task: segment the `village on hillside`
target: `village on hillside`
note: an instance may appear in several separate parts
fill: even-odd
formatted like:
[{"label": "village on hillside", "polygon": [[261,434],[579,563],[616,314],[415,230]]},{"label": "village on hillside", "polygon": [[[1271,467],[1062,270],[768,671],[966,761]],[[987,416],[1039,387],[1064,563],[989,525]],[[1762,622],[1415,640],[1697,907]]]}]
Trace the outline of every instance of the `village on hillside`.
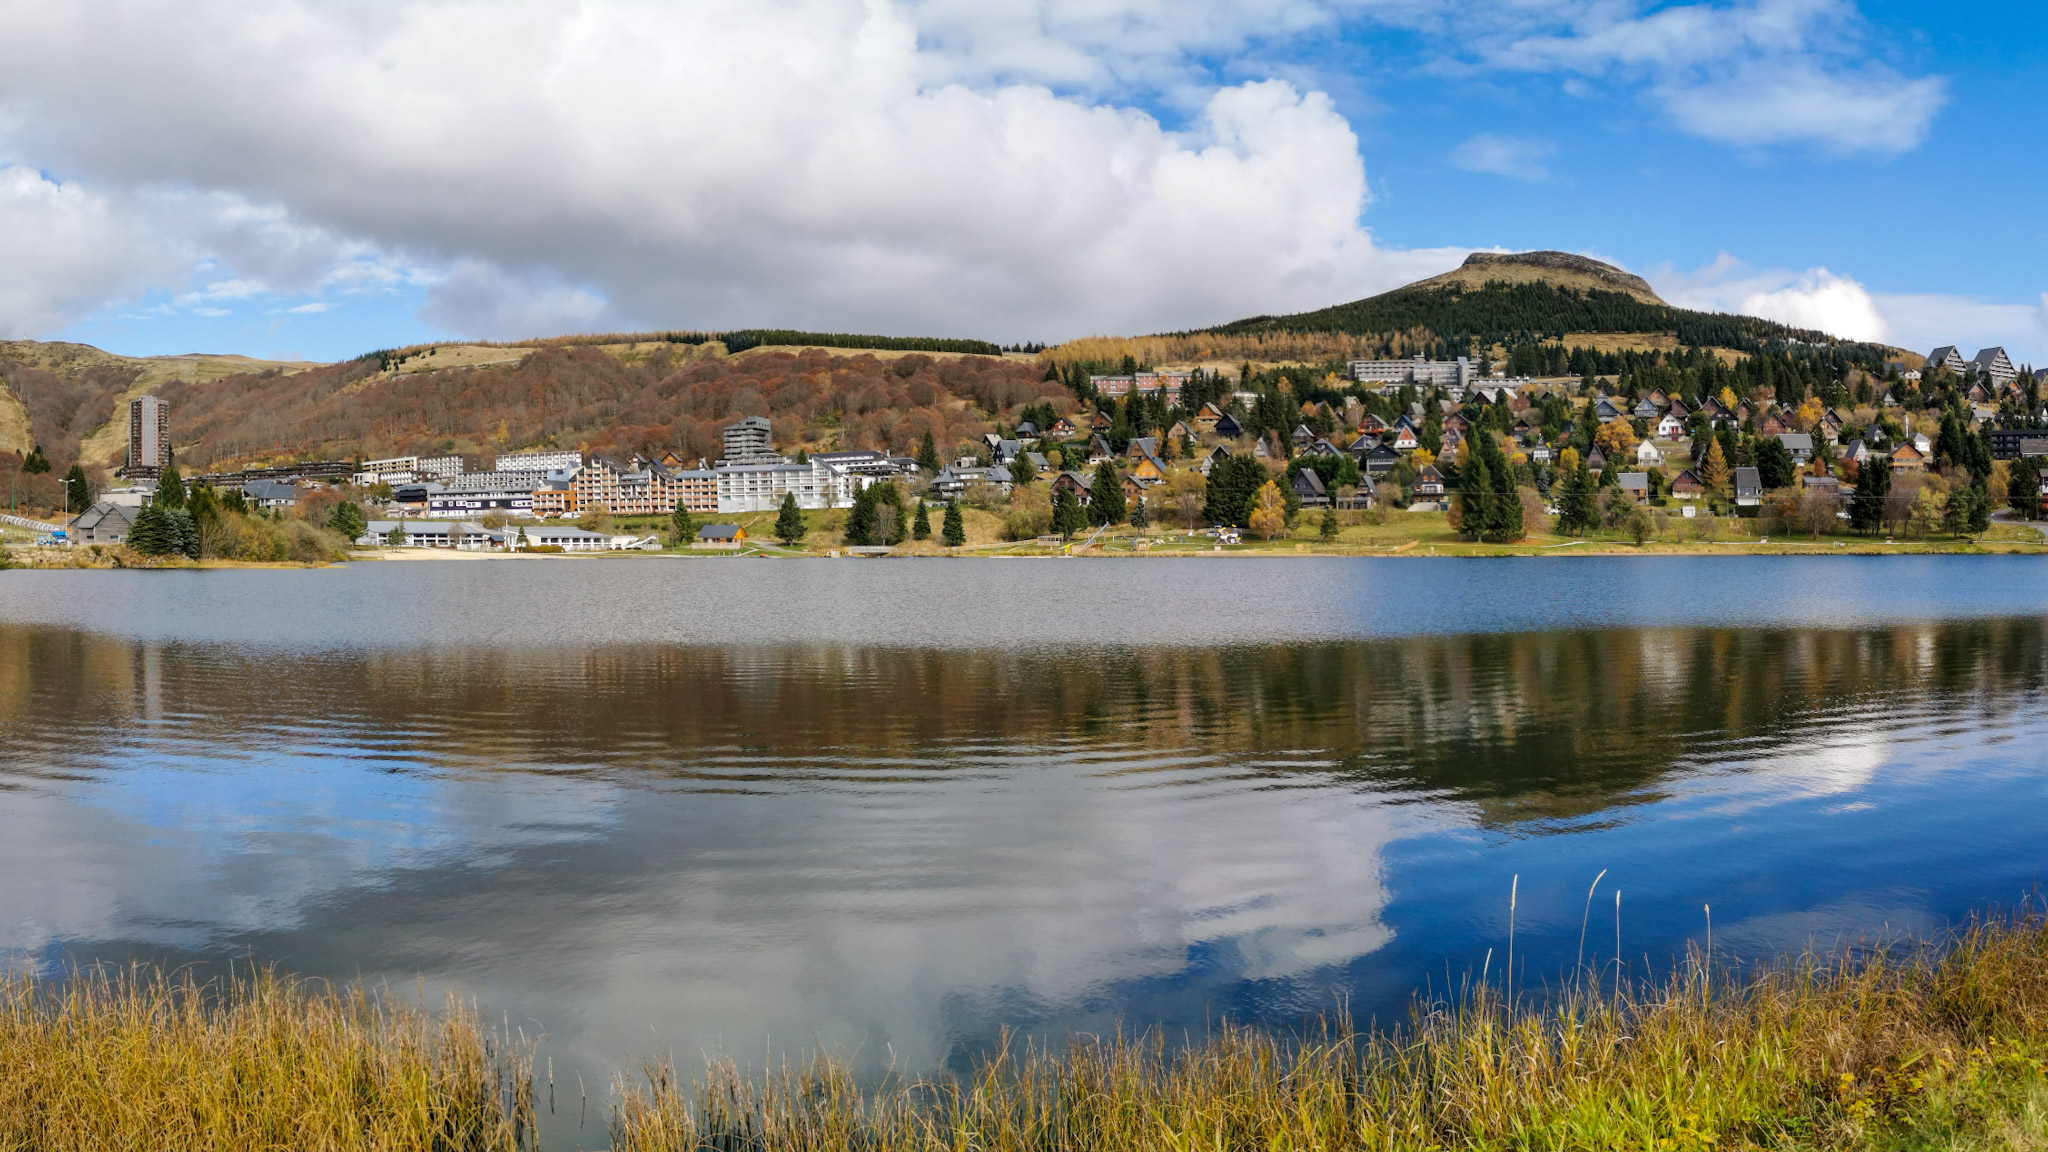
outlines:
[{"label": "village on hillside", "polygon": [[778,447],[772,420],[752,414],[725,425],[717,460],[541,448],[480,458],[459,454],[314,461],[180,477],[171,450],[174,413],[154,395],[130,401],[128,454],[117,485],[96,493],[79,470],[65,480],[70,516],[43,541],[177,555],[238,554],[234,544],[208,546],[202,517],[303,524],[335,536],[328,547],[564,552],[745,548],[775,536],[786,546],[862,553],[968,544],[970,517],[977,541],[1060,545],[1109,536],[1139,549],[1160,532],[1201,533],[1213,547],[1287,538],[1337,542],[1350,529],[1434,513],[1466,540],[1510,543],[1541,534],[1685,540],[1724,534],[1963,536],[1984,532],[1994,511],[2032,520],[2044,511],[2048,372],[2021,371],[1999,347],[1969,357],[1945,346],[1923,363],[1833,368],[1820,359],[1785,358],[1773,379],[1762,360],[1737,370],[1703,351],[1619,358],[1582,349],[1496,366],[1470,357],[1355,360],[1338,369],[1095,370],[1093,364],[1047,368],[1074,400],[1019,407],[977,441],[815,451]]}]

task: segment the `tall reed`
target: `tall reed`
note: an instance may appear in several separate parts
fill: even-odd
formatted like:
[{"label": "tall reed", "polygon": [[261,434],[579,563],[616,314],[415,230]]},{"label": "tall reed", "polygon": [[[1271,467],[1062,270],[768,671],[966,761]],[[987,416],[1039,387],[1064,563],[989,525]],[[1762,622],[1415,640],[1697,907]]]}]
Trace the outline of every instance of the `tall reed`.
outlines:
[{"label": "tall reed", "polygon": [[171,1152],[272,1149],[485,1152],[516,1149],[529,1142],[533,1118],[529,1046],[490,1032],[471,1008],[452,998],[437,1012],[358,986],[340,988],[283,979],[268,971],[246,971],[213,983],[145,968],[84,970],[61,982],[0,973],[0,1151],[151,1149]]},{"label": "tall reed", "polygon": [[[617,1152],[689,1150],[927,1152],[1302,1150],[1831,1148],[1997,1146],[1978,1140],[2048,1099],[2048,925],[2030,920],[1976,923],[1938,951],[1906,948],[1803,961],[1712,981],[1701,953],[1673,978],[1605,991],[1590,976],[1522,1009],[1482,985],[1455,1004],[1427,1006],[1400,1032],[1360,1032],[1342,1021],[1300,1037],[1229,1025],[1199,1044],[1171,1046],[1157,1036],[1070,1044],[1064,1051],[1008,1044],[969,1078],[903,1080],[863,1094],[842,1063],[822,1057],[753,1077],[724,1062],[687,1084],[664,1062],[619,1085],[611,1132]],[[2011,1147],[2048,1148],[2048,1121],[2037,1141]]]},{"label": "tall reed", "polygon": [[[664,1060],[618,1080],[608,1127],[616,1152],[1358,1152],[1448,1150],[1963,1149],[2048,1149],[2048,920],[2032,917],[1978,921],[1939,945],[1866,949],[1746,971],[1709,971],[1704,950],[1668,979],[1630,982],[1586,971],[1519,1004],[1484,982],[1450,1003],[1422,1003],[1403,1029],[1357,1030],[1341,1017],[1299,1036],[1227,1024],[1207,1039],[1178,1045],[1157,1034],[1076,1041],[1059,1050],[1010,1039],[968,1075],[859,1082],[846,1062],[823,1055],[755,1075],[724,1061],[687,1080]],[[0,974],[0,1152],[95,1150],[516,1150],[534,1143],[531,1047],[489,1029],[459,1000],[433,1011],[386,992],[289,981],[259,970],[212,983],[139,969],[82,972],[60,982]]]}]

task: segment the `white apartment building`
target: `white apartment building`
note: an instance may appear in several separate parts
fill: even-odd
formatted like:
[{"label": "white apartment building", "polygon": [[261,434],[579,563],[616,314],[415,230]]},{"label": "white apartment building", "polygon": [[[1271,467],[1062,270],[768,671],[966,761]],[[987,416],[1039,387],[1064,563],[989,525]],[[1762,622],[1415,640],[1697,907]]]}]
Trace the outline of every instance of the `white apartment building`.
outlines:
[{"label": "white apartment building", "polygon": [[465,519],[482,516],[494,511],[520,517],[532,516],[533,511],[535,484],[517,488],[477,488],[451,491],[430,483],[427,487],[427,517]]},{"label": "white apartment building", "polygon": [[353,477],[353,482],[360,487],[367,487],[377,483],[400,484],[411,482],[419,477],[419,459],[415,455],[364,461]]},{"label": "white apartment building", "polygon": [[1477,369],[1466,356],[1452,361],[1430,361],[1419,355],[1408,360],[1372,361],[1354,361],[1349,364],[1351,379],[1362,382],[1378,382],[1466,388],[1476,382]]},{"label": "white apartment building", "polygon": [[583,465],[583,457],[579,451],[537,451],[499,455],[496,459],[495,470],[500,471],[541,472],[574,471]]},{"label": "white apartment building", "polygon": [[810,510],[850,505],[855,491],[865,485],[865,480],[837,467],[815,460],[805,464],[765,464],[730,466],[716,469],[719,514],[773,511],[780,507],[785,496],[794,492],[799,507]]}]

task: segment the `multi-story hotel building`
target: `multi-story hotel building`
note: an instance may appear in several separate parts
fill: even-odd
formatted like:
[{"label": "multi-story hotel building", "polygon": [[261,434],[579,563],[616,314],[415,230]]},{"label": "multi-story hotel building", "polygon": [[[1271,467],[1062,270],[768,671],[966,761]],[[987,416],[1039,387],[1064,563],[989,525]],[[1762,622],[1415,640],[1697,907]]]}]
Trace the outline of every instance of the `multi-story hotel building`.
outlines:
[{"label": "multi-story hotel building", "polygon": [[171,446],[168,425],[168,405],[157,396],[147,395],[131,401],[129,405],[129,440],[125,474],[132,476],[157,476],[171,461]]}]

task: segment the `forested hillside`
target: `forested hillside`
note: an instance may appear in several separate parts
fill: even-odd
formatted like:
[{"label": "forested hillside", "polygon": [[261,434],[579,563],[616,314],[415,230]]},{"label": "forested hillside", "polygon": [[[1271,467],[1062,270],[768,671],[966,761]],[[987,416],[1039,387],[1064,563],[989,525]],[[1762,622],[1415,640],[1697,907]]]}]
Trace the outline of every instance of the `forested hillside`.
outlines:
[{"label": "forested hillside", "polygon": [[1514,344],[1577,333],[1675,333],[1681,344],[1753,351],[1776,342],[1835,343],[1832,337],[1752,317],[1699,312],[1648,302],[1623,292],[1570,288],[1533,281],[1517,283],[1493,282],[1479,288],[1412,286],[1355,302],[1297,315],[1253,317],[1207,330],[1224,336],[1277,332],[1338,332],[1363,336],[1426,333],[1429,338],[1453,346]]},{"label": "forested hillside", "polygon": [[157,391],[172,407],[175,442],[183,460],[196,467],[277,459],[331,458],[453,451],[480,454],[545,446],[623,453],[674,451],[687,458],[718,456],[722,426],[743,415],[766,415],[774,421],[777,442],[785,447],[914,449],[927,429],[948,450],[992,428],[991,419],[1064,389],[1041,381],[1042,370],[1028,362],[990,357],[759,351],[727,358],[702,345],[658,343],[628,347],[545,346],[510,365],[386,374],[374,356],[290,375],[264,373],[202,383],[170,384]]}]

